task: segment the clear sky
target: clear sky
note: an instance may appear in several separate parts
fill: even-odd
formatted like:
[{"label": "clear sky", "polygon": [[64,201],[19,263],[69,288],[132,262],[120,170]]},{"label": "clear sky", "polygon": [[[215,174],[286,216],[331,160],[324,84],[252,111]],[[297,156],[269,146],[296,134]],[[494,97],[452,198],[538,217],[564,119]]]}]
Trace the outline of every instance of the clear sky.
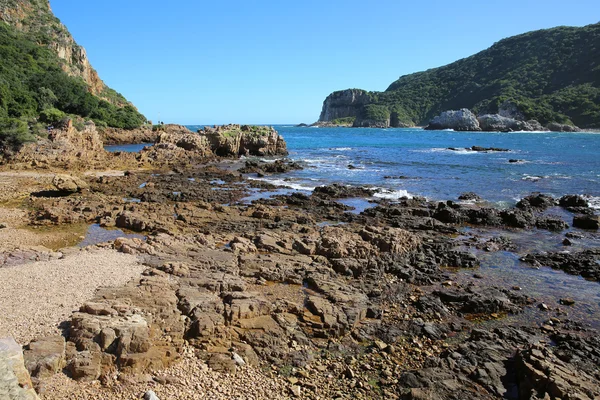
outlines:
[{"label": "clear sky", "polygon": [[600,0],[534,0],[472,1],[330,0],[207,1],[198,0],[50,0],[53,11],[69,29],[80,45],[84,46],[93,65],[107,84],[127,97],[151,120],[185,124],[249,123],[262,124],[313,122],[318,119],[323,99],[332,91],[349,88],[383,90],[401,75],[447,64],[485,49],[502,38],[533,30],[563,25],[581,26],[600,21]]}]

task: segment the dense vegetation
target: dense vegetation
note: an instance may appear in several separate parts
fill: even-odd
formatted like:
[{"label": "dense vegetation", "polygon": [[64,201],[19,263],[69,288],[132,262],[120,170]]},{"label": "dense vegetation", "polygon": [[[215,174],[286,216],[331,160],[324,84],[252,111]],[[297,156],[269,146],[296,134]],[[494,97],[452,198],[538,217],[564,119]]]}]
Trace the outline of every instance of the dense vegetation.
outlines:
[{"label": "dense vegetation", "polygon": [[[7,143],[9,136],[11,142],[18,142],[22,140],[31,140],[33,136],[23,134],[23,123],[32,127],[39,121],[51,123],[68,114],[94,120],[99,125],[130,129],[138,127],[147,120],[130,104],[121,107],[116,100],[123,99],[121,95],[111,89],[106,89],[104,94],[115,99],[113,103],[95,96],[90,93],[83,79],[69,76],[61,69],[61,61],[47,46],[38,44],[43,42],[38,31],[35,35],[19,32],[11,26],[0,21],[0,139]],[[9,126],[18,128],[5,129]]]},{"label": "dense vegetation", "polygon": [[[372,104],[383,106],[401,123],[425,124],[440,112],[451,109],[468,108],[479,114],[498,112],[498,107],[506,101],[514,103],[525,118],[539,120],[543,125],[549,122],[572,123],[584,127],[600,127],[600,23],[580,28],[572,27],[561,27],[527,33],[502,40],[480,53],[445,66],[401,77],[384,92],[370,92]],[[377,114],[383,114],[380,109]]]}]

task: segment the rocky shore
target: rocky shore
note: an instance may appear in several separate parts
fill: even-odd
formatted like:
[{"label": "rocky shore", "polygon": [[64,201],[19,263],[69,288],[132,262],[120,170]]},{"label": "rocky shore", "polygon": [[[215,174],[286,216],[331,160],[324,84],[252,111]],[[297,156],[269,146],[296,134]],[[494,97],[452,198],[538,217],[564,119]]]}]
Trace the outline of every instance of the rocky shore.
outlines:
[{"label": "rocky shore", "polygon": [[535,120],[524,120],[523,115],[514,112],[514,110],[501,108],[498,114],[486,114],[477,116],[471,111],[467,109],[445,111],[431,120],[428,126],[425,127],[426,130],[438,130],[451,129],[457,131],[475,131],[498,132],[535,131],[574,132],[581,132],[579,128],[573,125],[562,124],[554,122],[548,124],[544,126]]},{"label": "rocky shore", "polygon": [[[567,292],[552,300],[487,278],[481,266],[484,255],[519,251],[513,239],[534,230],[570,241],[573,251],[523,252],[521,268],[554,268],[597,281],[600,254],[586,243],[598,243],[598,217],[581,196],[552,197],[533,193],[508,210],[491,207],[474,193],[465,193],[463,201],[435,202],[420,197],[392,202],[382,200],[358,214],[338,199],[373,196],[377,189],[334,185],[318,188],[310,195],[297,193],[263,198],[248,204],[243,198],[258,191],[274,189],[268,183],[247,179],[249,174],[275,174],[302,167],[287,161],[230,163],[240,155],[282,156],[287,152],[284,141],[273,129],[233,125],[190,132],[171,125],[155,139],[156,144],[137,154],[103,152],[101,138],[91,124],[82,133],[66,123],[48,142],[36,143],[4,158],[0,217],[15,216],[0,229],[0,236],[23,238],[17,245],[0,245],[0,276],[10,276],[13,296],[0,297],[0,306],[10,317],[0,320],[0,333],[17,339],[0,341],[0,397],[61,399],[134,398],[186,399],[190,398],[423,399],[545,399],[566,398],[593,399],[600,396],[600,336],[591,322],[598,314],[582,316]],[[90,224],[119,236],[76,249]],[[34,278],[62,290],[51,292],[36,288],[38,298],[23,308]],[[40,236],[49,233],[63,239],[40,248]],[[73,271],[72,265],[83,265],[79,275],[69,276],[48,271]],[[43,320],[34,312],[38,301],[45,315]],[[42,323],[49,328],[43,332],[29,329]],[[44,302],[45,296],[55,296],[56,301]],[[61,302],[60,295],[76,301]]]}]

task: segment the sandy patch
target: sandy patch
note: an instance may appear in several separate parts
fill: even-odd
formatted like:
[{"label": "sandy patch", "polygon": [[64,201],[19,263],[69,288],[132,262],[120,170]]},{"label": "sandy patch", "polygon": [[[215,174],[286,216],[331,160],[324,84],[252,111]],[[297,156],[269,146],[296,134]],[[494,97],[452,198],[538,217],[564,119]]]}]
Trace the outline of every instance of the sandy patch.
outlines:
[{"label": "sandy patch", "polygon": [[72,312],[77,310],[87,300],[91,299],[98,288],[104,286],[122,286],[132,279],[138,277],[144,269],[135,256],[119,253],[113,250],[83,250],[61,259],[39,262],[0,269],[0,337],[11,336],[21,344],[26,344],[34,338],[60,333],[58,325],[69,318]]}]

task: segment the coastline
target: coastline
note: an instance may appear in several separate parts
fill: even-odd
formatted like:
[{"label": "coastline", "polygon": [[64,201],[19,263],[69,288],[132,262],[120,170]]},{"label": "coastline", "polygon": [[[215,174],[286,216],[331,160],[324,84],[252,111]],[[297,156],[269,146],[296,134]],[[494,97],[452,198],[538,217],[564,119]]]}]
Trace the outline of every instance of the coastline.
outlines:
[{"label": "coastline", "polygon": [[[550,379],[594,391],[594,374],[576,364],[558,360],[549,340],[559,340],[561,351],[573,351],[575,343],[593,345],[597,339],[594,322],[600,310],[591,311],[584,296],[599,283],[570,279],[571,293],[540,291],[525,280],[518,289],[514,279],[559,279],[564,272],[542,268],[522,276],[528,265],[564,268],[571,274],[600,279],[591,246],[598,239],[595,231],[565,229],[573,223],[574,214],[594,215],[579,196],[560,201],[533,194],[516,207],[501,211],[478,200],[472,203],[437,202],[418,198],[393,201],[381,199],[362,212],[353,212],[343,199],[372,197],[373,189],[339,185],[322,186],[309,195],[297,193],[267,196],[278,188],[237,172],[241,167],[275,176],[291,167],[288,162],[248,164],[234,158],[190,164],[187,158],[169,166],[87,173],[84,169],[80,191],[35,197],[22,194],[52,190],[51,173],[3,173],[6,187],[19,187],[21,192],[3,191],[4,215],[19,215],[6,229],[45,225],[51,230],[82,224],[139,233],[147,239],[119,238],[92,244],[83,249],[62,248],[60,257],[48,249],[31,248],[8,269],[35,268],[28,260],[59,257],[51,263],[68,268],[69,262],[90,263],[89,254],[125,254],[140,264],[137,278],[109,289],[100,287],[116,281],[104,279],[95,295],[80,298],[80,309],[60,324],[68,326],[64,374],[58,368],[49,375],[33,376],[42,398],[64,399],[70,391],[81,390],[81,398],[138,396],[149,389],[166,398],[196,398],[204,389],[192,393],[185,387],[220,383],[248,397],[267,398],[302,395],[308,398],[330,397],[340,393],[361,398],[418,396],[422,393],[449,395],[447,387],[437,384],[448,370],[454,375],[452,393],[487,393],[483,398],[500,397],[501,375],[489,375],[515,357],[529,365],[531,358],[561,364],[562,374]],[[507,278],[498,277],[487,256],[525,257]],[[472,356],[474,350],[478,360],[468,368],[483,365],[490,379],[482,380],[465,373],[455,360]],[[548,244],[543,250],[559,257],[568,238],[572,259],[553,261],[534,251],[541,248],[529,243],[536,237]],[[272,392],[232,384],[231,377],[262,380]],[[515,385],[540,372],[533,365],[515,374]],[[243,198],[257,191],[265,193],[248,205]],[[579,351],[576,356],[593,361],[593,354]],[[58,284],[51,276],[46,276],[46,284]],[[541,232],[533,236],[527,234],[532,227]],[[213,391],[214,397],[233,392]],[[25,360],[38,359],[26,351]],[[136,155],[114,155],[129,160]],[[102,385],[84,383],[100,379]],[[124,344],[131,333],[137,338]]]}]

